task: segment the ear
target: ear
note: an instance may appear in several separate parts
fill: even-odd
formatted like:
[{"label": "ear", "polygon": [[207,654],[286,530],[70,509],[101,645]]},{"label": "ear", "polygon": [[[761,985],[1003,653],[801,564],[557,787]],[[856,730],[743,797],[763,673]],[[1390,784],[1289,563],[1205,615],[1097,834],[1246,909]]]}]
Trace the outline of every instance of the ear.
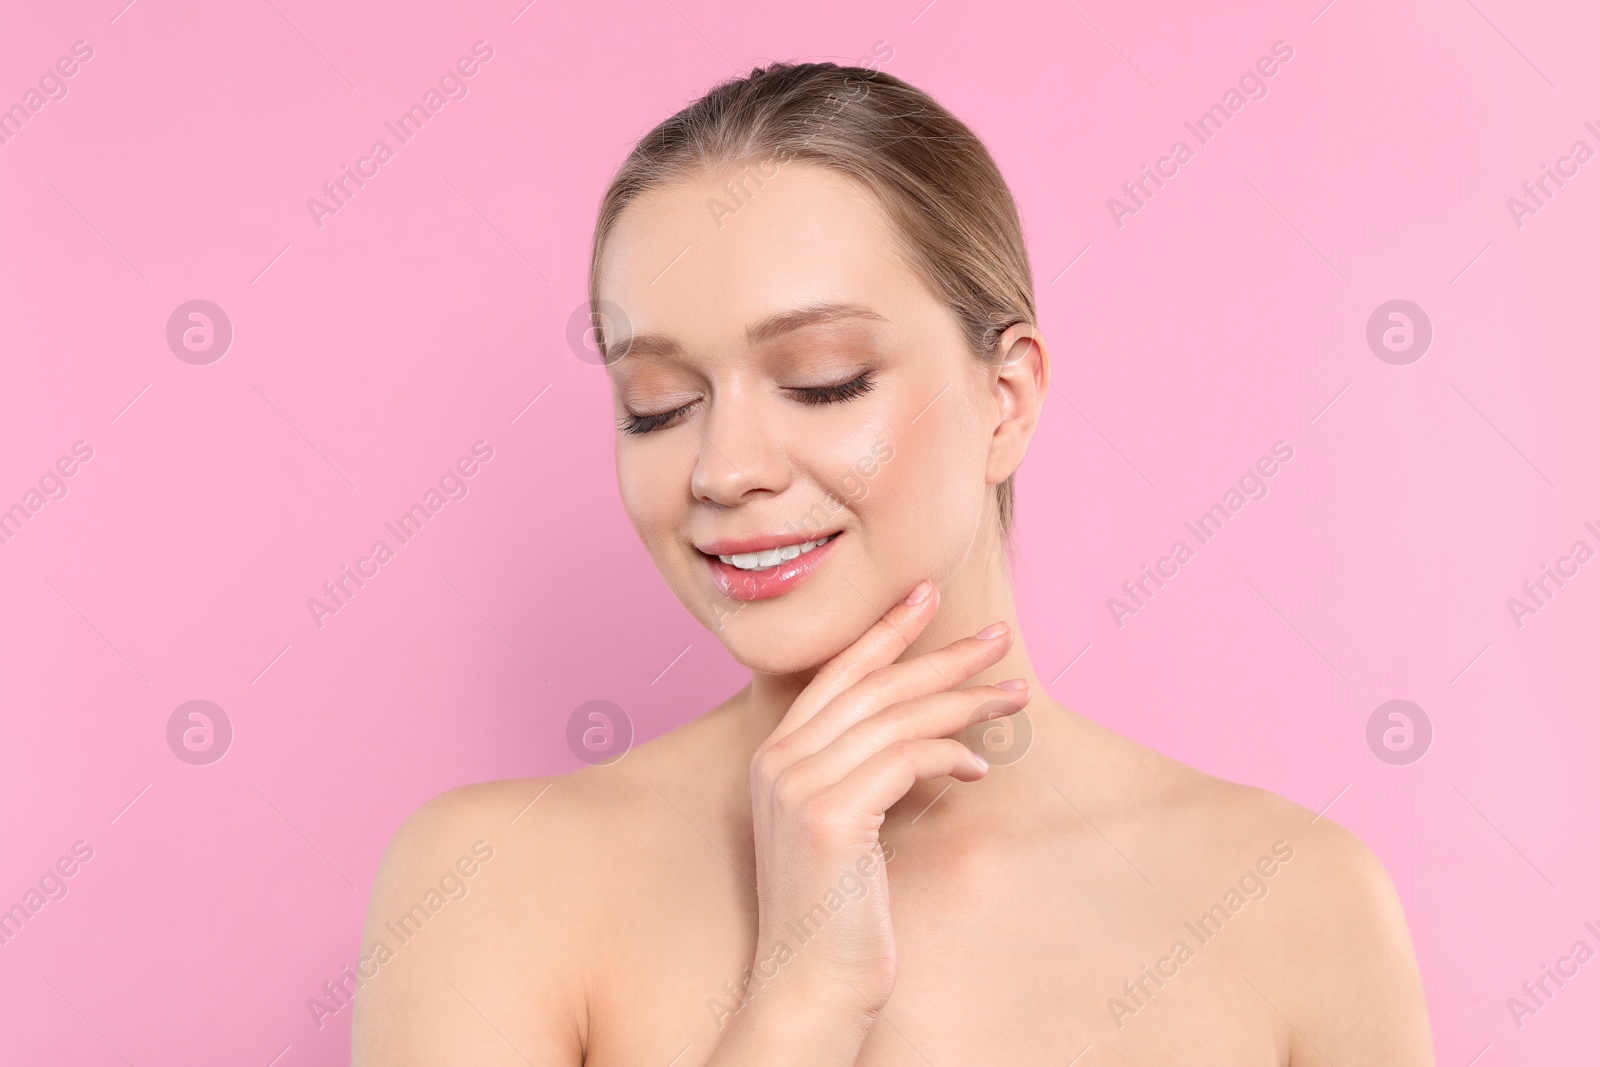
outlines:
[{"label": "ear", "polygon": [[1008,328],[1001,336],[998,347],[1002,359],[988,368],[994,405],[995,421],[985,480],[997,485],[1011,475],[1021,463],[1039,419],[1050,380],[1050,360],[1041,331],[1030,323],[1018,323]]}]

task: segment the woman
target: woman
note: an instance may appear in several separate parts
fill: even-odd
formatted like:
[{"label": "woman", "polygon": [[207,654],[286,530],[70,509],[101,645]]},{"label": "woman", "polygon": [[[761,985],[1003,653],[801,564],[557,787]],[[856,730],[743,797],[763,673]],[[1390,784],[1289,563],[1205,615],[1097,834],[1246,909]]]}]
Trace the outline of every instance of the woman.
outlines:
[{"label": "woman", "polygon": [[653,560],[677,596],[751,672],[751,683],[716,708],[613,762],[549,780],[497,781],[454,790],[428,802],[396,833],[375,885],[355,1000],[357,1064],[1203,1064],[1431,1064],[1426,1008],[1400,905],[1380,863],[1346,830],[1272,794],[1209,777],[1115,735],[1049,699],[1018,632],[1008,565],[1013,478],[1040,416],[1050,372],[1016,207],[988,152],[970,131],[923,93],[889,74],[829,64],[774,65],[720,86],[648,134],[612,181],[596,227],[590,291],[618,415],[617,472],[624,505]]}]

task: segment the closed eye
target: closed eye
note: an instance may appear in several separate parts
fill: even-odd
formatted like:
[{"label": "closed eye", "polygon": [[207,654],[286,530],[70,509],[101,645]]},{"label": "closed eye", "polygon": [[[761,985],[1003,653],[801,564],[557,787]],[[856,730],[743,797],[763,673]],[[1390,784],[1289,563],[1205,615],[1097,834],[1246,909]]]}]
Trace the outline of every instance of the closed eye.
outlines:
[{"label": "closed eye", "polygon": [[874,386],[870,370],[848,382],[833,386],[819,387],[792,388],[790,391],[798,395],[802,402],[811,405],[833,403],[857,398],[869,392]]},{"label": "closed eye", "polygon": [[690,408],[692,403],[667,412],[648,415],[628,415],[618,420],[618,427],[621,432],[629,434],[641,434],[648,433],[665,425]]},{"label": "closed eye", "polygon": [[[819,387],[791,387],[787,389],[802,403],[810,406],[842,402],[858,398],[874,388],[872,373],[868,371],[847,382],[836,385]],[[665,427],[694,406],[690,403],[666,412],[647,415],[626,415],[618,420],[618,427],[621,432],[629,434],[644,434]]]}]

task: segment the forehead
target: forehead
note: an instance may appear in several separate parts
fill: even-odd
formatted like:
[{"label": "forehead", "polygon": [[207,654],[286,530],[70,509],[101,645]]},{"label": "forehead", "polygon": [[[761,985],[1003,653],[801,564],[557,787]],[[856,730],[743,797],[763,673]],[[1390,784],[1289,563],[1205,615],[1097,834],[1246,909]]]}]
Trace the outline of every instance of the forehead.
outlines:
[{"label": "forehead", "polygon": [[627,319],[627,332],[668,334],[694,346],[737,345],[748,323],[799,306],[836,302],[865,304],[893,319],[930,295],[902,257],[899,234],[872,192],[851,177],[821,166],[792,163],[765,167],[766,178],[754,168],[708,172],[651,191],[629,205],[619,217],[603,252],[599,273],[600,297],[618,306]]}]

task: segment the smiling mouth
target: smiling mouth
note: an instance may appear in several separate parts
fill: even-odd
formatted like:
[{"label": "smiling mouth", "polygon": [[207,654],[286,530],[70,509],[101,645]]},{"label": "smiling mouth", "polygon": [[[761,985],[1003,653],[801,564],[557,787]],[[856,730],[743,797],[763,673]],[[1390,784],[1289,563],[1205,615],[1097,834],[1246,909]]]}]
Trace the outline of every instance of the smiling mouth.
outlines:
[{"label": "smiling mouth", "polygon": [[[744,602],[766,600],[786,594],[813,573],[830,554],[842,531],[836,531],[813,540],[786,544],[772,544],[778,537],[763,538],[768,546],[744,552],[714,553],[698,548],[715,584],[726,597]],[[713,542],[708,548],[738,548],[753,542]]]},{"label": "smiling mouth", "polygon": [[753,552],[715,555],[721,562],[747,572],[758,572],[773,568],[809,553],[837,537],[838,532],[810,541]]}]

